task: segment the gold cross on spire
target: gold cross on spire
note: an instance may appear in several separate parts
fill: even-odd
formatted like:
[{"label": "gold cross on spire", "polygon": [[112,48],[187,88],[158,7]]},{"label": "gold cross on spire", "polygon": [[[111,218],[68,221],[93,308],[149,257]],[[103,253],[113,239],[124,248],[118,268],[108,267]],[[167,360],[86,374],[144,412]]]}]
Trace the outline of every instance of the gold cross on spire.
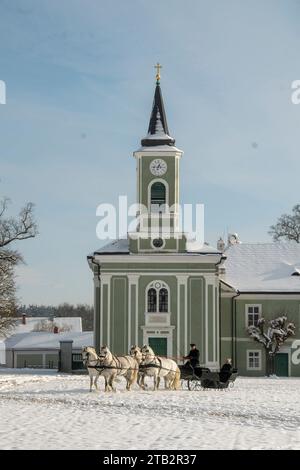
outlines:
[{"label": "gold cross on spire", "polygon": [[156,80],[158,84],[160,80],[160,69],[163,67],[158,63],[153,67],[156,68]]}]

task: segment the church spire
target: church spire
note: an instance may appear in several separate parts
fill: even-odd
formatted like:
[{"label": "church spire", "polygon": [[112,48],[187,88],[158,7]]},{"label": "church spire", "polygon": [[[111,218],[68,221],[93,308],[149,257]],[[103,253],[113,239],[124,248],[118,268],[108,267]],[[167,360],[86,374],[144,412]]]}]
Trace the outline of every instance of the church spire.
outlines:
[{"label": "church spire", "polygon": [[159,63],[154,67],[157,69],[156,78],[156,85],[153,104],[150,119],[147,136],[141,141],[142,146],[146,146],[148,147],[152,146],[167,145],[172,146],[175,144],[175,140],[169,134],[166,116],[160,85],[160,68],[163,68]]}]

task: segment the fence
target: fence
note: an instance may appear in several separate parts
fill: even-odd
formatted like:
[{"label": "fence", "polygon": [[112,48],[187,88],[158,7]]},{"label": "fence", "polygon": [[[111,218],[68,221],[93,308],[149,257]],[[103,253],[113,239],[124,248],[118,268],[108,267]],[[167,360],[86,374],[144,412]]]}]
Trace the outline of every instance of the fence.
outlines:
[{"label": "fence", "polygon": [[80,353],[72,353],[72,370],[85,370],[85,367],[83,363],[82,354]]}]

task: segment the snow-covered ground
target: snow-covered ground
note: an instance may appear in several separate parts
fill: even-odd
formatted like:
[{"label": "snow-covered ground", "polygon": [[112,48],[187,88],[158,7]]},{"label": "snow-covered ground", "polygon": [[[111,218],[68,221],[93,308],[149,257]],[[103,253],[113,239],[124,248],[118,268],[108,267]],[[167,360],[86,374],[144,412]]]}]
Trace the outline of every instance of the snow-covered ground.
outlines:
[{"label": "snow-covered ground", "polygon": [[238,378],[234,388],[228,391],[207,390],[191,392],[187,390],[171,391],[158,390],[158,392],[134,390],[130,392],[125,392],[123,379],[117,384],[118,393],[103,393],[103,383],[100,378],[100,392],[89,393],[89,376],[66,375],[43,371],[20,371],[0,369],[0,449],[186,449],[300,449],[300,379]]}]

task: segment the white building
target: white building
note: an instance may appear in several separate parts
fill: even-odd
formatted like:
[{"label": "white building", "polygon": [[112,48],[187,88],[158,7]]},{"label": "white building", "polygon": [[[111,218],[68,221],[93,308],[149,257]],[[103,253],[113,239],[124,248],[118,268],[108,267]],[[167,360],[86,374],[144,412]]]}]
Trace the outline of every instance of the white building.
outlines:
[{"label": "white building", "polygon": [[[41,332],[42,328],[43,329],[49,332],[53,331],[62,332],[82,333],[82,321],[81,317],[50,317],[52,318],[44,317],[29,317],[23,314],[22,317],[18,318],[17,323],[15,327],[11,332],[9,336],[17,335],[21,334],[30,333],[37,331]],[[5,337],[0,337],[0,364],[5,364]]]}]

